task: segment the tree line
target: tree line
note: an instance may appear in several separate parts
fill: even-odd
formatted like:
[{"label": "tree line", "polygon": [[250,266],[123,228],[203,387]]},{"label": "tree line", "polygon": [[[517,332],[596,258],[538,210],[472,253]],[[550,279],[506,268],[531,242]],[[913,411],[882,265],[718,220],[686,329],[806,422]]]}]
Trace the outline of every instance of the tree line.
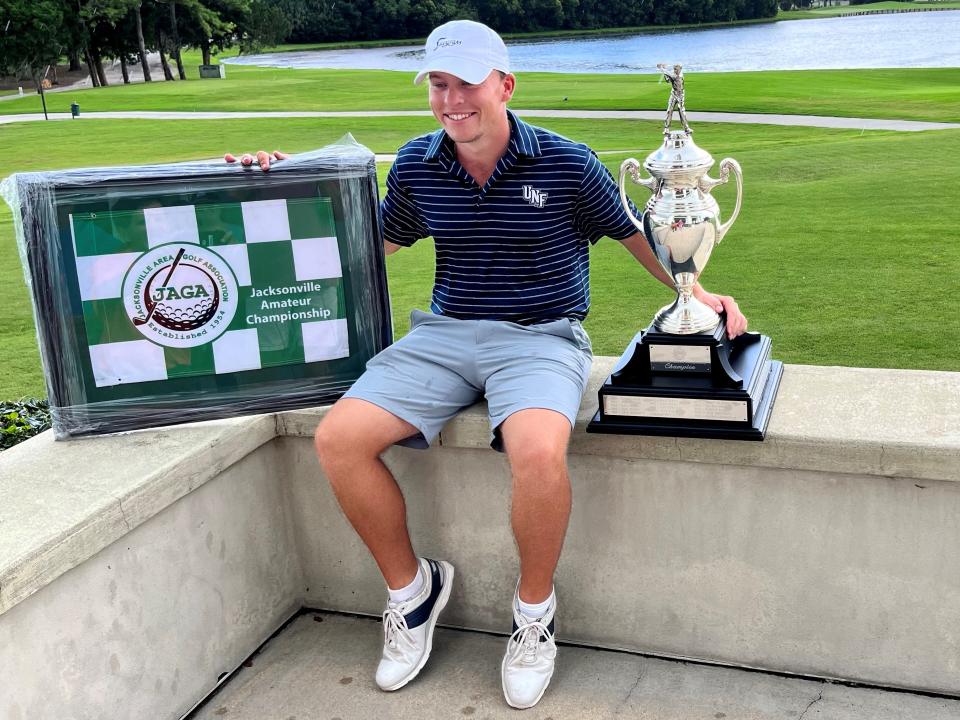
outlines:
[{"label": "tree line", "polygon": [[186,79],[181,52],[184,47],[200,48],[204,64],[210,64],[212,54],[232,46],[239,46],[242,51],[251,51],[283,41],[292,29],[292,25],[275,0],[0,0],[0,74],[32,79],[39,85],[46,70],[65,57],[74,71],[86,65],[94,87],[108,84],[103,64],[109,60],[118,60],[124,82],[129,82],[129,65],[140,66],[145,81],[154,81],[147,59],[149,53],[159,53],[164,80]]},{"label": "tree line", "polygon": [[776,16],[778,0],[414,0],[275,0],[292,25],[287,39],[297,43],[332,41],[347,39],[368,40],[395,38],[423,37],[439,24],[453,18],[474,19],[486,23],[501,33],[514,33],[721,22]]},{"label": "tree line", "polygon": [[108,84],[103,64],[108,60],[118,60],[125,83],[129,81],[129,65],[139,65],[146,81],[153,80],[147,58],[149,52],[159,53],[165,80],[186,79],[180,50],[185,47],[200,48],[204,64],[211,64],[211,55],[235,45],[244,53],[286,41],[302,43],[425,37],[436,25],[454,18],[477,19],[504,33],[723,22],[776,16],[778,0],[0,0],[0,74],[33,79],[39,88],[46,69],[67,57],[73,70],[86,65],[94,86]]}]

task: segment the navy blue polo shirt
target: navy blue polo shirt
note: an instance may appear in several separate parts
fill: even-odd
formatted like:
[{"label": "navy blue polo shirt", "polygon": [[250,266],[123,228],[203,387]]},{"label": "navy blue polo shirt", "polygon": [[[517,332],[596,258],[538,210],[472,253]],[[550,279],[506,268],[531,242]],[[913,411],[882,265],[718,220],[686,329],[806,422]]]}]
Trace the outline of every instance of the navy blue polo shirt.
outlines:
[{"label": "navy blue polo shirt", "polygon": [[623,240],[637,231],[621,205],[617,183],[588,146],[526,123],[508,112],[512,132],[508,146],[487,183],[481,189],[456,158],[454,143],[442,130],[416,138],[402,147],[387,177],[387,193],[380,206],[384,240],[408,247],[419,239],[433,235],[436,250],[436,271],[431,311],[459,319],[492,319],[529,323],[564,317],[583,319],[589,310],[589,245],[604,236]]}]

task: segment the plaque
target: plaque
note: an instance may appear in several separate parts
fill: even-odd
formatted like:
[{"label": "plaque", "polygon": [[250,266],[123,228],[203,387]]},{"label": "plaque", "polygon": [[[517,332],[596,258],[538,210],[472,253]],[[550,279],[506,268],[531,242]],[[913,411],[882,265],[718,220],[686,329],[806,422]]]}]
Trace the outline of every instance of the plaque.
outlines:
[{"label": "plaque", "polygon": [[381,240],[377,220],[377,188],[373,153],[354,143],[343,143],[292,158],[265,174],[220,162],[17,174],[4,183],[4,195],[12,206],[32,296],[55,433],[57,439],[321,405],[338,399],[364,371],[366,361],[390,343],[392,334]]}]

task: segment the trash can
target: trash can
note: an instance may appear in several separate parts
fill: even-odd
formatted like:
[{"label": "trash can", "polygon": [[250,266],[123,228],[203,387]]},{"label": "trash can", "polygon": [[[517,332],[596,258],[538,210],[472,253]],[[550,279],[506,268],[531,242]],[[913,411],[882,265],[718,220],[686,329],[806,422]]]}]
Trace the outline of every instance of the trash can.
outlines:
[{"label": "trash can", "polygon": [[77,118],[80,113],[80,107],[78,103],[74,102],[70,106],[72,118]]}]

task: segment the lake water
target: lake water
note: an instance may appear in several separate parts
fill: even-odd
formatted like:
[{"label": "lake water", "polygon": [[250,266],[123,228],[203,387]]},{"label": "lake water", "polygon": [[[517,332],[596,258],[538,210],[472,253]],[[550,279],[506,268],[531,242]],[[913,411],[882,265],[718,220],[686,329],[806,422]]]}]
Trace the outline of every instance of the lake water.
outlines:
[{"label": "lake water", "polygon": [[[554,40],[508,44],[514,71],[546,71],[570,73],[620,73],[655,72],[657,62],[681,63],[686,71],[736,71],[759,70],[928,67],[960,67],[960,10],[873,15],[777,22],[726,28],[675,31],[624,36]],[[422,51],[418,46],[346,50],[298,52],[244,56],[223,62],[271,67],[378,69],[418,71]]]}]

